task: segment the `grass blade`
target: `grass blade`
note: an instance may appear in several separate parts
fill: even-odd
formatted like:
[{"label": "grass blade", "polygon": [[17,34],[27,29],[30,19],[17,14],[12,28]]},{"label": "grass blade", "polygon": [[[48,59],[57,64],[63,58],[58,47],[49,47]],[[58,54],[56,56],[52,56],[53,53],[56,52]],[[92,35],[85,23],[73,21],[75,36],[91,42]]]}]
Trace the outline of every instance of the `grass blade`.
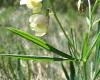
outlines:
[{"label": "grass blade", "polygon": [[38,38],[33,35],[30,34],[17,29],[13,28],[6,28],[9,30],[14,33],[15,33],[20,36],[38,45],[52,52],[56,53],[56,54],[69,59],[71,60],[75,59],[73,57],[67,54],[62,52],[63,51],[60,51],[48,44],[44,41]]},{"label": "grass blade", "polygon": [[93,14],[97,7],[100,1],[100,0],[95,0],[95,2],[92,9],[92,14]]},{"label": "grass blade", "polygon": [[88,54],[87,59],[88,59],[91,54],[91,52],[98,42],[99,39],[100,41],[100,32],[98,33],[97,33],[92,41],[93,41],[92,44],[87,53]]},{"label": "grass blade", "polygon": [[64,73],[67,79],[68,80],[70,80],[68,73],[64,66],[62,62],[61,61],[61,65]]},{"label": "grass blade", "polygon": [[42,45],[40,46],[43,47],[47,49],[51,49],[46,45],[45,46],[46,42],[34,36],[22,31],[15,28],[6,28],[9,30],[14,33],[16,33],[16,34],[21,36],[22,37],[35,43],[38,45]]},{"label": "grass blade", "polygon": [[32,60],[39,60],[52,61],[60,61],[67,60],[69,59],[55,57],[41,56],[43,57],[39,56],[41,57],[33,55],[25,55],[13,54],[0,54],[0,56],[11,57],[15,57],[19,59]]},{"label": "grass blade", "polygon": [[[98,43],[96,45],[95,57],[94,64],[94,68],[96,74],[98,71],[99,66],[100,62],[99,64],[100,58],[100,40],[98,40]],[[98,23],[98,31],[97,31],[99,34],[100,30],[100,20]]]}]

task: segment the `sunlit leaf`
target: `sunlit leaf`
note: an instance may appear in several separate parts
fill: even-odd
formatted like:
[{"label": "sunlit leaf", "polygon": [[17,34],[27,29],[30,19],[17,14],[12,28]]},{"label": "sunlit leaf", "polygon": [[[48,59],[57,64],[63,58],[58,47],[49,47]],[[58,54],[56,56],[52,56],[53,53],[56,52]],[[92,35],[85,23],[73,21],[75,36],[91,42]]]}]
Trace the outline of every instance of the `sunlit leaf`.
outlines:
[{"label": "sunlit leaf", "polygon": [[48,44],[44,41],[40,39],[35,36],[20,30],[13,28],[6,28],[9,30],[14,33],[15,33],[20,36],[26,39],[27,40],[28,40],[46,49],[55,53],[56,53],[56,54],[69,59],[71,60],[74,59],[73,57],[67,54],[62,52],[63,51],[60,51]]}]

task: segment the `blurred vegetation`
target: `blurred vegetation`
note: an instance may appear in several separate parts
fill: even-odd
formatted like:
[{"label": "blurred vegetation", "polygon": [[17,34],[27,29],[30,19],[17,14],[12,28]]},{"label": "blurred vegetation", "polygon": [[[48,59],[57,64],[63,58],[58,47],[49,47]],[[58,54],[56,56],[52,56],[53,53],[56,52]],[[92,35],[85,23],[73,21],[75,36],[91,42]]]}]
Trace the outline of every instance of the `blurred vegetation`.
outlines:
[{"label": "blurred vegetation", "polygon": [[[19,37],[6,30],[6,27],[16,27],[28,32],[34,35],[34,32],[32,32],[29,26],[28,19],[32,13],[31,12],[31,11],[24,6],[20,6],[19,4],[19,0],[0,0],[0,54],[22,54],[30,54],[39,55],[45,55],[58,56],[44,50],[40,47],[27,41],[26,40]],[[28,61],[20,60],[12,58],[12,59],[10,58],[0,57],[0,80],[65,80],[65,77],[63,72],[61,68],[61,66],[59,62],[51,62],[33,61]],[[54,3],[55,7],[57,11],[57,15],[58,15],[60,20],[63,25],[65,30],[66,30],[66,33],[71,33],[71,29],[73,29],[74,32],[75,30],[75,35],[77,38],[77,45],[79,45],[78,48],[79,48],[83,47],[78,44],[82,44],[81,41],[83,38],[83,34],[87,29],[87,23],[85,22],[86,18],[78,12],[77,7],[77,0],[55,0]],[[65,38],[63,34],[59,28],[57,24],[57,23],[51,13],[51,17],[49,29],[47,35],[43,37],[42,38],[55,47],[65,52],[67,52],[66,43]],[[83,0],[83,8],[82,6],[83,11],[81,11],[83,15],[87,14],[87,0]],[[100,17],[100,8],[98,7],[95,15],[97,15],[96,18]],[[71,66],[66,63],[65,65],[66,67]],[[93,5],[95,0],[91,0]],[[94,27],[94,34],[96,29]]]},{"label": "blurred vegetation", "polygon": [[19,0],[0,0],[0,7],[4,7],[2,6],[6,7],[11,6],[15,6],[19,5]]}]

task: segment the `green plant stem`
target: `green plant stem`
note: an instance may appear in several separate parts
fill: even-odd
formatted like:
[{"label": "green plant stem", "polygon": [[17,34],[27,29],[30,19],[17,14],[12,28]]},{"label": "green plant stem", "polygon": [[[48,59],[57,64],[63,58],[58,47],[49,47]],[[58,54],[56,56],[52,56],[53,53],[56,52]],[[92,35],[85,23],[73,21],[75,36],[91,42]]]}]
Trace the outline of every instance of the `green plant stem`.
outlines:
[{"label": "green plant stem", "polygon": [[98,3],[100,0],[96,0],[92,9],[92,14],[93,14],[96,8]]},{"label": "green plant stem", "polygon": [[85,80],[87,80],[87,73],[86,62],[83,62],[84,72],[84,74]]},{"label": "green plant stem", "polygon": [[56,12],[54,8],[53,2],[50,0],[51,6],[54,16],[58,23],[65,36],[68,40],[69,42],[69,38],[65,31],[63,27],[56,14]]},{"label": "green plant stem", "polygon": [[74,57],[77,58],[77,52],[74,50],[77,50],[75,38],[74,32],[73,31],[71,27],[71,35],[73,44],[75,49],[72,51],[74,52],[72,52]]},{"label": "green plant stem", "polygon": [[83,73],[84,77],[84,80],[88,80],[87,77],[87,70],[86,63],[88,62],[83,62],[83,71],[84,75]]},{"label": "green plant stem", "polygon": [[88,0],[89,12],[89,18],[90,22],[89,27],[89,33],[90,33],[92,26],[92,13],[90,0]]},{"label": "green plant stem", "polygon": [[57,16],[54,6],[52,0],[50,0],[51,7],[55,18],[59,25],[65,36],[68,41],[75,51],[75,52],[79,53],[75,48],[75,47],[72,43],[72,42],[66,33],[60,21]]},{"label": "green plant stem", "polygon": [[70,80],[75,80],[75,69],[74,65],[72,61],[70,61],[69,65],[70,63]]},{"label": "green plant stem", "polygon": [[[97,45],[96,44],[96,49],[95,56],[94,65],[95,75],[93,80],[96,80],[97,77],[100,73],[99,65],[100,63],[99,64],[100,58],[100,38]],[[97,31],[99,34],[100,30],[100,20],[98,23],[98,27]]]},{"label": "green plant stem", "polygon": [[67,79],[68,80],[70,80],[70,78],[66,69],[63,64],[63,62],[61,62],[61,65],[64,73]]}]

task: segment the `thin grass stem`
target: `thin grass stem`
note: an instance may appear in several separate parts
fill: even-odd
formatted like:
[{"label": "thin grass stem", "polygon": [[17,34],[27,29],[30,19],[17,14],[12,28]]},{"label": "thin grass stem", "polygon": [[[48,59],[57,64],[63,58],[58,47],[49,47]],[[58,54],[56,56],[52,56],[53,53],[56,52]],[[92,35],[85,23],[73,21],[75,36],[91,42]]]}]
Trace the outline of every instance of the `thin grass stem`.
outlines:
[{"label": "thin grass stem", "polygon": [[70,43],[71,47],[73,47],[74,50],[78,53],[79,53],[75,48],[75,47],[72,42],[71,40],[66,33],[60,21],[57,16],[54,6],[52,0],[50,0],[51,7],[55,18],[59,25],[65,36],[69,43]]}]

